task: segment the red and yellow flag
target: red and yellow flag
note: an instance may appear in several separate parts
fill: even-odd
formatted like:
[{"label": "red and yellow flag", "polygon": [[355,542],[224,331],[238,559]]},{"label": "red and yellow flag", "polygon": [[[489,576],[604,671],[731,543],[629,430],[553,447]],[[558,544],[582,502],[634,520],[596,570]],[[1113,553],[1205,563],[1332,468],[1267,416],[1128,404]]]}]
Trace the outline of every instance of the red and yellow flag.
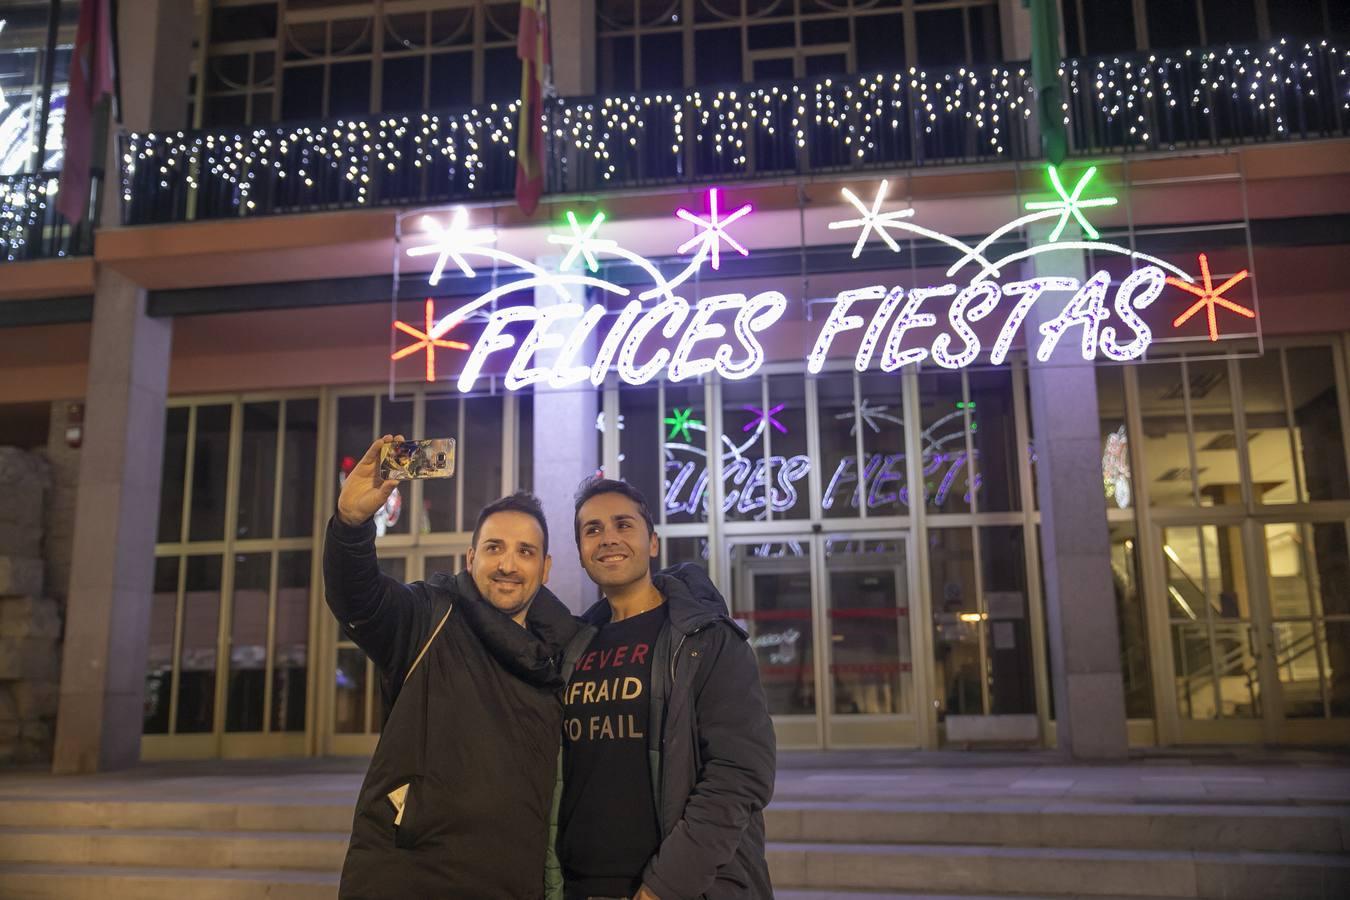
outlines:
[{"label": "red and yellow flag", "polygon": [[516,148],[517,168],[515,194],[520,210],[527,216],[533,215],[544,190],[545,144],[541,121],[550,68],[548,0],[521,0],[517,50],[521,65],[521,96]]}]

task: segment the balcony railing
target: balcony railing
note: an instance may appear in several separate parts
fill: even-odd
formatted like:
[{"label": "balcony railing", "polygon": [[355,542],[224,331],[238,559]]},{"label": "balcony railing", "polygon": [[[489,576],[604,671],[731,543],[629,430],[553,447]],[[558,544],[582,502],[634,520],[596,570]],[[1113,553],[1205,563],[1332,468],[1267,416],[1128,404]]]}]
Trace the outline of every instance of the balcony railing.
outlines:
[{"label": "balcony railing", "polygon": [[[0,176],[0,263],[56,258],[93,254],[92,212],[79,226],[70,226],[54,207],[60,172],[45,172],[40,174]],[[99,176],[95,175],[91,187],[91,196],[98,197]]]},{"label": "balcony railing", "polygon": [[[1034,158],[1038,153],[1028,66],[1016,65],[930,70],[550,101],[544,115],[549,151],[548,191],[564,193],[884,168],[888,169]],[[127,225],[363,207],[509,197],[514,183],[515,103],[452,111],[270,126],[235,131],[132,135],[123,140],[123,219]],[[1345,51],[1328,43],[1276,44],[1263,47],[1237,47],[1066,61],[1062,68],[1072,151],[1083,155],[1341,136],[1350,128],[1350,84]]]}]

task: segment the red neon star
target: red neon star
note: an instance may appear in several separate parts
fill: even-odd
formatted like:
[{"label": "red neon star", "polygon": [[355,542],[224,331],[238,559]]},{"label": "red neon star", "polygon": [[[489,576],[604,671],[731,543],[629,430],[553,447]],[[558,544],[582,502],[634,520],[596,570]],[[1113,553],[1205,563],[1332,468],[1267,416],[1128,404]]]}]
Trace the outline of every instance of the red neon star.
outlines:
[{"label": "red neon star", "polygon": [[1174,328],[1179,327],[1191,318],[1202,308],[1206,308],[1210,341],[1218,341],[1215,305],[1221,306],[1244,317],[1255,319],[1256,314],[1254,310],[1231,301],[1222,296],[1228,289],[1249,276],[1249,272],[1245,269],[1234,275],[1217,288],[1213,287],[1206,254],[1200,253],[1199,258],[1203,281],[1203,289],[1178,278],[1169,276],[1166,280],[1168,284],[1173,285],[1201,298],[1173,321]]},{"label": "red neon star", "polygon": [[406,346],[392,354],[391,359],[397,361],[425,348],[426,352],[426,381],[435,382],[435,348],[468,350],[470,346],[464,343],[431,336],[435,326],[434,307],[433,300],[428,298],[425,303],[425,331],[421,331],[402,321],[393,322],[395,328],[419,339],[417,343]]}]

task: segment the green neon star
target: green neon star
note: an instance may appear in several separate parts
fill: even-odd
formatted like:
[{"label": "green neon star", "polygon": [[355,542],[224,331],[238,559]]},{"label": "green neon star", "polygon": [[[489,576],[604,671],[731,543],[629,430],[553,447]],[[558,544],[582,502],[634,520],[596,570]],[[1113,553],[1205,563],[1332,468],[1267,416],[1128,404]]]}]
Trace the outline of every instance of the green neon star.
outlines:
[{"label": "green neon star", "polygon": [[1077,220],[1086,234],[1093,240],[1099,239],[1099,232],[1091,225],[1081,211],[1087,208],[1113,206],[1119,201],[1113,197],[1103,197],[1084,200],[1080,198],[1087,184],[1093,177],[1097,170],[1095,166],[1089,167],[1079,179],[1071,193],[1066,191],[1055,166],[1051,165],[1047,167],[1052,185],[1061,198],[1059,200],[1026,202],[1025,207],[1029,210],[1058,210],[1061,216],[1049,238],[1051,242],[1058,241],[1071,216]]},{"label": "green neon star", "polygon": [[549,242],[568,246],[569,250],[562,262],[560,268],[565,271],[574,263],[579,255],[583,257],[588,268],[593,272],[598,271],[599,263],[595,253],[612,250],[617,247],[617,242],[610,240],[597,240],[594,235],[605,218],[604,212],[597,212],[589,224],[583,229],[573,211],[568,210],[565,215],[572,230],[572,236],[552,235],[548,237]]},{"label": "green neon star", "polygon": [[664,419],[664,424],[670,426],[670,431],[666,440],[673,440],[678,434],[683,433],[684,441],[693,441],[690,431],[691,426],[702,426],[702,422],[692,418],[692,408],[674,408],[671,416]]}]

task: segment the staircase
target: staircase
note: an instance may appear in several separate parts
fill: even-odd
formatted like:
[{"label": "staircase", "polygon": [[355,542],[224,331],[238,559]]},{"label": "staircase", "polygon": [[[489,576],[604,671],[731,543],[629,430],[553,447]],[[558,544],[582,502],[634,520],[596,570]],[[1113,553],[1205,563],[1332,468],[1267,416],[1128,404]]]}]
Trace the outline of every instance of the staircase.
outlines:
[{"label": "staircase", "polygon": [[[779,900],[873,900],[877,898],[1194,898],[1320,900],[1350,896],[1350,807],[1328,803],[1227,804],[1213,799],[1146,802],[1108,796],[1035,798],[1001,795],[973,799],[924,797],[905,802],[795,795],[788,787],[768,810],[769,858]],[[0,898],[183,900],[333,900],[350,824],[351,790],[290,788],[277,803],[258,798],[266,791],[224,787],[214,802],[121,796],[41,799],[12,793],[0,798]]]}]

